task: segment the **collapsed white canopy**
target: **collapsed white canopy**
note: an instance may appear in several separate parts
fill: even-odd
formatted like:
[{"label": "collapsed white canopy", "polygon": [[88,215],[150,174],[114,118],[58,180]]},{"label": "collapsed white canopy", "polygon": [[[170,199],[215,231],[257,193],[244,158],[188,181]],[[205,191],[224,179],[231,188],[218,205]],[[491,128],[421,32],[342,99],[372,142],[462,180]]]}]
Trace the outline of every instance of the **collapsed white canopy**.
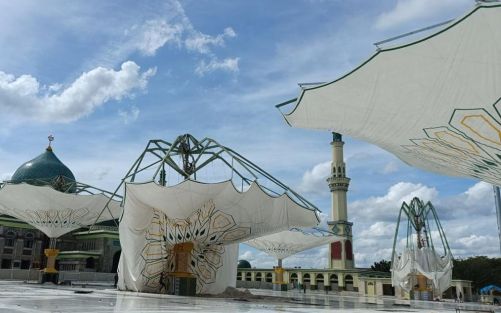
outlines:
[{"label": "collapsed white canopy", "polygon": [[283,259],[303,251],[342,239],[343,237],[335,235],[332,233],[315,229],[302,229],[292,228],[292,229],[252,239],[244,243],[264,252],[278,259]]},{"label": "collapsed white canopy", "polygon": [[[166,214],[169,219],[178,220],[185,220],[190,218],[210,201],[214,204],[216,210],[231,217],[231,223],[238,227],[247,229],[245,234],[233,236],[226,235],[213,241],[220,243],[240,242],[243,240],[275,232],[293,227],[311,227],[316,225],[319,221],[317,214],[314,210],[308,209],[296,203],[286,194],[276,197],[270,195],[261,189],[257,183],[252,183],[249,189],[244,192],[238,192],[231,181],[216,183],[202,183],[185,179],[182,183],[172,186],[164,187],[152,182],[140,184],[126,183],[125,215],[123,219],[129,227],[140,229],[147,227],[154,214],[153,208]],[[183,238],[184,241],[191,241],[193,238]],[[182,240],[176,237],[178,241]]]},{"label": "collapsed white canopy", "polygon": [[392,263],[392,286],[399,286],[409,292],[412,288],[414,283],[412,278],[417,274],[421,274],[433,281],[433,287],[438,290],[440,294],[449,288],[452,278],[452,272],[453,264],[452,257],[449,253],[443,257],[439,256],[434,249],[427,247],[418,249],[406,248],[402,254],[396,255]]},{"label": "collapsed white canopy", "polygon": [[[79,228],[92,225],[109,200],[104,194],[84,195],[65,193],[56,190],[49,186],[35,186],[24,183],[20,184],[5,184],[0,190],[0,211],[6,214],[19,219],[35,227],[51,238],[56,238]],[[97,222],[99,222],[120,217],[121,210],[119,201],[112,200],[109,204],[110,211],[104,210]]]},{"label": "collapsed white canopy", "polygon": [[297,100],[295,109],[285,117],[289,124],[296,127],[331,130],[373,143],[391,152],[407,163],[425,169],[445,174],[474,177],[501,186],[501,52],[501,3],[483,3],[477,5],[471,12],[451,23],[444,29],[422,40],[396,47],[379,50],[369,59],[351,72],[335,81],[303,90]]},{"label": "collapsed white canopy", "polygon": [[235,285],[238,250],[238,243],[262,235],[294,227],[311,227],[318,223],[317,212],[302,207],[285,195],[273,197],[262,190],[257,183],[253,183],[246,192],[238,192],[230,181],[208,184],[187,180],[175,186],[163,187],[152,182],[141,184],[127,183],[123,217],[120,224],[120,240],[123,248],[119,268],[119,288],[137,291],[162,292],[162,280],[174,267],[172,248],[179,243],[190,242],[194,244],[190,269],[197,279],[197,293],[220,293],[227,287]]}]

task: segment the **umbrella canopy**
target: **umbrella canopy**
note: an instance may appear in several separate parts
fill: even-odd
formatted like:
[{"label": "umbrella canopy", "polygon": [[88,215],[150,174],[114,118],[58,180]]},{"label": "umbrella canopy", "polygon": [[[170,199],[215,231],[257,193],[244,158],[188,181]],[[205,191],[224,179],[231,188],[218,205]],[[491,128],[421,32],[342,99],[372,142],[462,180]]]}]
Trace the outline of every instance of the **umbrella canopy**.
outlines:
[{"label": "umbrella canopy", "polygon": [[361,65],[346,75],[332,82],[303,89],[295,102],[295,108],[285,115],[287,122],[294,127],[330,130],[373,143],[394,154],[408,164],[444,174],[477,178],[501,186],[501,4],[481,2],[464,16],[450,23],[439,31],[423,39],[403,45],[381,49]]},{"label": "umbrella canopy", "polygon": [[336,235],[328,231],[317,228],[304,229],[296,228],[292,228],[292,229],[256,238],[244,243],[248,245],[264,252],[271,256],[281,260],[298,253],[321,245],[344,239],[344,237]]},{"label": "umbrella canopy", "polygon": [[[148,226],[156,211],[163,213],[172,221],[190,221],[192,225],[196,219],[205,218],[209,216],[198,216],[202,207],[212,206],[218,212],[228,217],[228,222],[243,230],[231,235],[227,234],[211,241],[224,244],[241,241],[293,227],[309,227],[317,225],[319,221],[317,211],[302,206],[295,202],[286,194],[279,196],[271,195],[262,190],[258,183],[254,182],[247,191],[241,192],[236,189],[231,181],[216,183],[202,183],[191,180],[186,180],[176,185],[170,186],[162,186],[153,182],[145,183],[126,183],[125,213],[121,222],[136,230]],[[179,238],[179,234],[169,233],[168,239],[172,236],[172,243],[178,243],[195,240],[195,234],[185,239],[185,233]],[[202,236],[204,240],[210,239],[207,233]]]},{"label": "umbrella canopy", "polygon": [[174,265],[172,249],[177,244],[189,242],[195,244],[191,256],[190,272],[197,277],[197,292],[202,293],[218,293],[234,283],[236,271],[236,258],[238,254],[238,243],[257,237],[293,227],[311,227],[318,223],[317,211],[300,205],[294,201],[286,194],[275,196],[264,191],[257,182],[253,182],[247,190],[243,192],[237,190],[231,181],[216,183],[202,183],[190,180],[186,180],[176,185],[170,186],[161,186],[153,182],[145,183],[126,183],[126,193],[123,216],[120,223],[120,239],[123,249],[121,258],[119,287],[123,289],[156,292],[161,289],[161,279],[163,271],[172,269]]},{"label": "umbrella canopy", "polygon": [[[119,217],[121,213],[120,202],[115,200],[111,200],[103,194],[85,195],[60,192],[49,186],[36,186],[25,183],[17,184],[12,184],[6,183],[0,190],[0,211],[3,213],[21,220],[35,227],[51,238],[56,238],[79,228],[91,225],[97,220],[99,222],[114,219]],[[100,216],[100,213],[106,205],[110,201],[108,205],[109,210],[105,210]]]}]

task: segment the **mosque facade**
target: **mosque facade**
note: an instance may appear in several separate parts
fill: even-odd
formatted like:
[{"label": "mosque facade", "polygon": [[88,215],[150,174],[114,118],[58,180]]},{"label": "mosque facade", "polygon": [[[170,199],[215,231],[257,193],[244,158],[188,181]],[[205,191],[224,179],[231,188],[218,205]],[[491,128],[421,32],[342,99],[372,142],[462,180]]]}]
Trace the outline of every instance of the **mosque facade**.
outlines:
[{"label": "mosque facade", "polygon": [[[104,222],[92,227],[90,231],[86,229],[80,229],[67,234],[58,239],[56,246],[61,252],[56,261],[56,267],[62,271],[73,271],[104,272],[111,273],[116,272],[121,249],[119,240],[118,229],[112,222]],[[42,232],[29,224],[7,215],[0,215],[0,269],[44,269],[46,260],[43,250],[49,247],[49,238]],[[23,164],[16,170],[11,179],[15,183],[26,183],[36,185],[50,184],[59,191],[71,193],[75,192],[75,185],[69,184],[69,182],[76,180],[71,170],[58,159],[50,145],[45,151],[35,158]]]}]

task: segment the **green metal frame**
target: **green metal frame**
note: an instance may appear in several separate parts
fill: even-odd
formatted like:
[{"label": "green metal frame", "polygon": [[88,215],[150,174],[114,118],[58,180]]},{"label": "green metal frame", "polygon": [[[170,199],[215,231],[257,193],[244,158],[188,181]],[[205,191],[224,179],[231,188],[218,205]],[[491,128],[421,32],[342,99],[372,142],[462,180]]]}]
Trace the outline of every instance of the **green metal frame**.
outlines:
[{"label": "green metal frame", "polygon": [[400,224],[403,212],[407,218],[407,226],[406,247],[413,247],[412,235],[415,231],[418,235],[418,246],[420,238],[424,235],[424,239],[427,243],[427,246],[431,247],[435,252],[435,249],[431,235],[428,233],[431,231],[430,224],[430,215],[437,228],[444,251],[443,250],[444,255],[452,255],[448,242],[435,209],[430,201],[425,202],[416,197],[412,199],[409,205],[405,202],[402,205],[399,213],[393,244],[392,255],[391,259],[393,263],[396,251],[395,249],[399,231]]},{"label": "green metal frame", "polygon": [[[179,135],[172,143],[160,139],[150,140],[143,151],[132,165],[115,190],[115,195],[126,182],[147,181],[153,181],[163,186],[174,185],[166,178],[166,170],[170,169],[182,176],[184,180],[192,180],[205,183],[210,183],[214,181],[204,181],[200,170],[211,164],[217,163],[224,168],[231,169],[231,174],[228,180],[241,183],[237,190],[243,191],[255,181],[266,192],[273,196],[279,196],[285,193],[295,202],[307,209],[319,212],[317,207],[267,172],[235,151],[210,138],[204,138],[200,140],[189,134]],[[146,179],[140,179],[138,175],[146,175]]]}]

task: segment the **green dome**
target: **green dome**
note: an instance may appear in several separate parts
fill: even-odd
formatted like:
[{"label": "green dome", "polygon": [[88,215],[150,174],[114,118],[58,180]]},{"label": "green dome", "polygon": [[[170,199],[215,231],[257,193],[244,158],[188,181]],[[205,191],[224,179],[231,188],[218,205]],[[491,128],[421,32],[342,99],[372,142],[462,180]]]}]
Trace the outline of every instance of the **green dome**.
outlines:
[{"label": "green dome", "polygon": [[70,169],[59,160],[50,147],[48,147],[45,152],[33,159],[23,164],[16,170],[11,179],[11,183],[20,183],[25,182],[34,185],[51,185],[58,190],[72,193],[76,191],[76,186],[71,183],[75,182],[75,178]]},{"label": "green dome", "polygon": [[237,268],[250,269],[251,267],[251,263],[246,260],[239,260],[238,263]]}]

